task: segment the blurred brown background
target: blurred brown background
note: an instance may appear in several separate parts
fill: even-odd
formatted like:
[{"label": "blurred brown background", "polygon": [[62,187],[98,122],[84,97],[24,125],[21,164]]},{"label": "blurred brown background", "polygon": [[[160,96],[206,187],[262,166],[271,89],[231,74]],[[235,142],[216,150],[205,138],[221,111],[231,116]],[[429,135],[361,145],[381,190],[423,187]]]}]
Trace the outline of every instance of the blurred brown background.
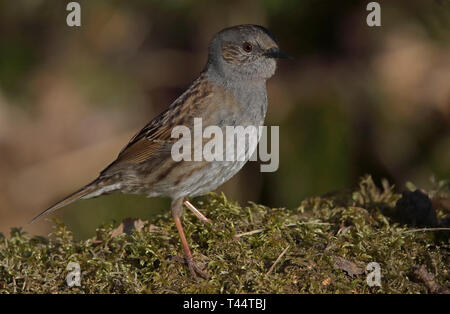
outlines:
[{"label": "blurred brown background", "polygon": [[[269,110],[266,125],[280,125],[280,169],[274,173],[260,173],[258,162],[249,163],[242,172],[222,187],[228,197],[242,202],[250,200],[277,207],[295,207],[304,197],[352,187],[364,173],[371,173],[378,183],[383,176],[402,189],[406,181],[413,181],[419,186],[427,186],[431,174],[441,179],[450,178],[450,1],[380,1],[382,27],[367,27],[367,1],[273,1],[80,1],[82,27],[67,27],[67,1],[35,0],[4,1],[0,2],[0,231],[7,235],[11,227],[23,226],[25,230],[35,234],[47,234],[50,224],[44,220],[30,226],[25,224],[35,215],[70,192],[93,179],[114,157],[131,136],[171,103],[198,75],[206,61],[208,43],[212,35],[224,27],[246,23],[260,24],[270,29],[286,52],[295,57],[294,61],[281,61],[276,75],[268,82]],[[116,195],[78,202],[56,213],[81,238],[94,234],[96,226],[110,219],[120,220],[128,216],[146,219],[168,210],[169,200],[122,195]]]}]

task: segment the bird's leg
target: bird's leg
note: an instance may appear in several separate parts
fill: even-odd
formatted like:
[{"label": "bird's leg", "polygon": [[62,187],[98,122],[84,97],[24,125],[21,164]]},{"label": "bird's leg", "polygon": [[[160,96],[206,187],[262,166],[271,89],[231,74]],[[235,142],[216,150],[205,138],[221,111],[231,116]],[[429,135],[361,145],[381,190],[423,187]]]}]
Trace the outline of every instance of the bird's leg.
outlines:
[{"label": "bird's leg", "polygon": [[210,220],[205,216],[188,201],[186,200],[185,199],[184,203],[187,207],[189,209],[203,222],[207,223],[211,223],[211,220]]},{"label": "bird's leg", "polygon": [[209,275],[204,272],[196,265],[194,261],[188,244],[182,226],[181,219],[183,208],[182,209],[183,202],[183,198],[179,198],[172,201],[171,208],[173,217],[180,236],[181,241],[184,251],[186,263],[187,263],[193,277],[197,281],[197,272],[201,276],[205,278],[209,278]]}]

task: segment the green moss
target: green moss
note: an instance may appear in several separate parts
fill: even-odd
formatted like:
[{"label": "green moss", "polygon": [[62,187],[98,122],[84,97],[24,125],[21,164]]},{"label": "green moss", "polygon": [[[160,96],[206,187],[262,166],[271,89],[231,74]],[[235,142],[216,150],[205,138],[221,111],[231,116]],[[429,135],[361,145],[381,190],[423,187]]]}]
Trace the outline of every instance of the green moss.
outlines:
[{"label": "green moss", "polygon": [[[182,255],[176,228],[168,213],[145,225],[141,231],[110,237],[114,227],[112,223],[98,227],[96,237],[83,241],[75,241],[71,233],[63,224],[56,222],[54,231],[48,238],[32,237],[18,229],[12,229],[10,238],[0,237],[0,293],[241,293],[429,293],[425,283],[414,278],[414,271],[423,264],[433,276],[436,283],[444,288],[449,287],[449,243],[436,240],[433,232],[407,232],[407,228],[394,223],[388,216],[400,196],[385,181],[381,190],[377,188],[370,177],[364,177],[357,190],[306,199],[295,209],[269,208],[255,204],[242,207],[226,199],[224,195],[211,194],[193,200],[194,204],[213,221],[212,225],[204,225],[190,212],[185,213],[183,221],[187,237],[197,263],[206,267],[211,279],[194,282],[187,268],[174,257]],[[363,271],[371,261],[381,264],[382,286],[368,287],[365,272],[351,276],[336,265],[335,257],[344,258]],[[65,279],[69,271],[65,269],[70,261],[79,263],[82,271],[81,286],[68,287]],[[266,274],[286,247],[287,253],[281,257],[271,272]]]}]

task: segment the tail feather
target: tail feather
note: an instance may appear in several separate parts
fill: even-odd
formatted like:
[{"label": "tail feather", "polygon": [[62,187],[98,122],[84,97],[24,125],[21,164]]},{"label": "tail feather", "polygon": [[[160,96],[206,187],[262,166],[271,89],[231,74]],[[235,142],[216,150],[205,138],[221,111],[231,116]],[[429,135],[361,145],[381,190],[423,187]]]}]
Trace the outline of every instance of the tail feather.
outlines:
[{"label": "tail feather", "polygon": [[53,205],[32,219],[29,223],[30,224],[43,217],[55,211],[56,210],[68,205],[94,192],[98,189],[97,180],[94,180],[93,182],[85,186],[71,194],[62,200]]}]

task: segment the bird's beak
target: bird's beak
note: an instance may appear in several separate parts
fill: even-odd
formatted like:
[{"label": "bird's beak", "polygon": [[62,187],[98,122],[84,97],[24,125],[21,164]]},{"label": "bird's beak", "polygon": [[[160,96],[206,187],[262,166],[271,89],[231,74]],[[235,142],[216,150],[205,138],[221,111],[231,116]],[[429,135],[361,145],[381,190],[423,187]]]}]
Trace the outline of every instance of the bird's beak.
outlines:
[{"label": "bird's beak", "polygon": [[267,50],[264,54],[264,56],[271,58],[280,58],[289,59],[293,59],[293,58],[285,53],[279,49],[277,48],[272,48],[274,49]]}]

